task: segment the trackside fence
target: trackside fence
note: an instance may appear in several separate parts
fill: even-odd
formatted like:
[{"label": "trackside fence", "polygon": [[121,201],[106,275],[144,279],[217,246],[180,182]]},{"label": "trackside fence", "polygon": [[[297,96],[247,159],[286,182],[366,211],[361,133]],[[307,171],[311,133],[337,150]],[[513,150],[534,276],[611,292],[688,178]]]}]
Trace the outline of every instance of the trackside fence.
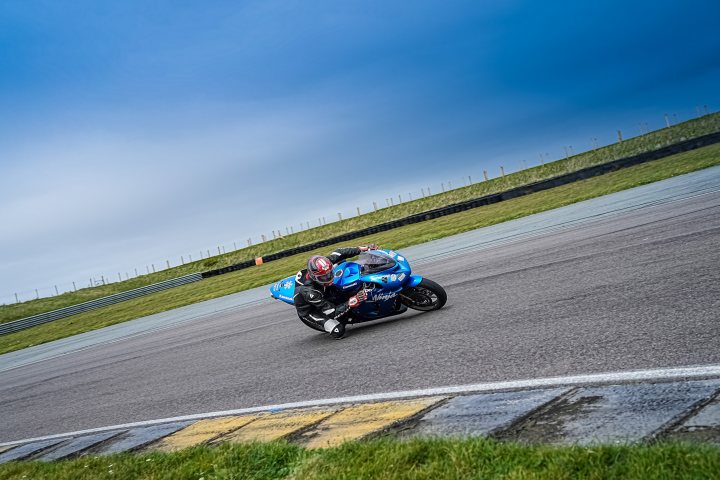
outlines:
[{"label": "trackside fence", "polygon": [[11,333],[91,310],[118,303],[135,298],[179,286],[202,280],[202,273],[191,274],[150,285],[101,298],[53,311],[40,314],[9,322],[0,324],[0,335]]},{"label": "trackside fence", "polygon": [[[431,210],[363,229],[263,256],[262,263],[279,259],[338,243],[445,216],[475,208],[496,203],[597,176],[679,153],[685,152],[720,142],[720,131],[651,151],[597,165],[493,194]],[[188,275],[61,309],[5,323],[0,325],[0,335],[7,334],[80,313],[200,280],[255,266],[260,259],[254,259],[217,269]]]},{"label": "trackside fence", "polygon": [[[582,180],[665,157],[699,148],[720,142],[720,132],[711,134],[685,141],[652,151],[601,164],[566,174],[524,185],[505,191],[450,205],[359,230],[347,233],[327,239],[281,251],[261,257],[263,263],[306,252],[319,248],[393,229],[492,204]],[[255,259],[202,273],[203,278],[206,278],[247,268],[256,265]]]}]

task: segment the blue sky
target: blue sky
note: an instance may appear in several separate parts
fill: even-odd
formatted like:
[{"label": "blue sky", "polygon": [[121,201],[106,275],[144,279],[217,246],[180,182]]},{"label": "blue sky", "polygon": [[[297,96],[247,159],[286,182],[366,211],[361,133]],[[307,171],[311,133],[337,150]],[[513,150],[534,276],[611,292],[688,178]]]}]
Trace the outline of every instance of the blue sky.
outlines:
[{"label": "blue sky", "polygon": [[[484,168],[497,175],[500,163],[509,171],[537,163],[541,152],[559,159],[566,144],[579,151],[590,148],[591,137],[611,143],[618,128],[628,136],[638,135],[641,121],[656,129],[664,126],[664,113],[680,121],[695,117],[697,105],[715,111],[720,104],[720,37],[717,33],[720,5],[713,1],[597,2],[449,2],[129,1],[124,2],[3,0],[0,8],[0,303],[53,290],[53,286],[87,285],[90,278],[145,271],[146,265],[172,263],[221,245],[228,249],[285,226],[352,215],[358,205],[364,212],[391,195],[418,195],[423,186],[439,191],[441,182],[459,186],[468,175],[480,180]],[[335,185],[323,192],[315,187],[319,176]]]}]

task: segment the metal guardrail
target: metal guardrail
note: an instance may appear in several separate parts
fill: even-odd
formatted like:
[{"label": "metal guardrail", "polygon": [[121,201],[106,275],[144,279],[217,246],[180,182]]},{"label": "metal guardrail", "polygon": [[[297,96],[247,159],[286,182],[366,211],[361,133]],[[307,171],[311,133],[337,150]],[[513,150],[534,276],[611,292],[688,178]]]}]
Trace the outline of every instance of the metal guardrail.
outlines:
[{"label": "metal guardrail", "polygon": [[131,299],[168,289],[178,286],[202,280],[202,273],[191,274],[146,286],[93,300],[79,304],[5,323],[0,324],[0,335],[11,333],[70,316],[87,311],[122,302]]}]

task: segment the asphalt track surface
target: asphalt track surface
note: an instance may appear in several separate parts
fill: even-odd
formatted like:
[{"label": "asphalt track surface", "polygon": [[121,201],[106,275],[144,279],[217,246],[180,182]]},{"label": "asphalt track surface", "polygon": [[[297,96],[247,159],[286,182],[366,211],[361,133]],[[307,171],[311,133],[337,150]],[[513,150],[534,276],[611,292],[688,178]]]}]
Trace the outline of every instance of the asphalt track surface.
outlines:
[{"label": "asphalt track surface", "polygon": [[420,258],[415,271],[446,286],[449,304],[439,312],[414,313],[349,328],[347,338],[337,342],[300,324],[291,307],[276,301],[253,301],[250,308],[210,308],[166,329],[153,328],[75,349],[58,342],[59,357],[46,352],[34,359],[9,355],[0,358],[0,440],[5,441],[165,417],[324,398],[519,379],[720,363],[720,167],[511,222],[402,251],[413,262],[413,254]]}]

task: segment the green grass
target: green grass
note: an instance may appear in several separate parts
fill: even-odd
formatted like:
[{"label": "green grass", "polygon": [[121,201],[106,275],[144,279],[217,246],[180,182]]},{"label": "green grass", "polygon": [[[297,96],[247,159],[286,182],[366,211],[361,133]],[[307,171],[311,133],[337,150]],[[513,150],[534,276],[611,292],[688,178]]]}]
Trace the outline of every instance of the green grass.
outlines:
[{"label": "green grass", "polygon": [[293,247],[310,243],[436,208],[493,193],[639,153],[663,147],[680,141],[710,133],[720,131],[720,113],[716,113],[614,144],[557,161],[443,193],[427,197],[338,222],[315,228],[222,255],[212,257],[128,280],[66,293],[56,296],[9,305],[0,306],[0,323],[9,321],[57,309],[191,273],[199,272],[230,265]]},{"label": "green grass", "polygon": [[215,448],[201,446],[175,453],[157,453],[144,455],[122,454],[105,457],[86,457],[73,460],[48,463],[36,462],[18,462],[0,465],[0,479],[42,479],[65,480],[104,479],[188,479],[197,480],[234,479],[292,479],[296,480],[385,479],[572,479],[716,479],[720,470],[720,447],[706,445],[666,444],[623,446],[564,447],[540,445],[533,446],[498,442],[486,439],[423,439],[408,441],[382,439],[366,442],[350,442],[336,448],[312,451],[282,442],[263,444],[235,445],[226,444]]},{"label": "green grass", "polygon": [[[355,240],[356,245],[373,242],[385,247],[397,249],[552,209],[566,205],[720,164],[720,144],[710,146],[658,160],[519,198],[392,230]],[[307,253],[295,255],[259,266],[215,277],[73,316],[0,337],[0,354],[160,312],[264,285],[294,273],[303,266],[309,254],[331,252],[334,245]]]}]

